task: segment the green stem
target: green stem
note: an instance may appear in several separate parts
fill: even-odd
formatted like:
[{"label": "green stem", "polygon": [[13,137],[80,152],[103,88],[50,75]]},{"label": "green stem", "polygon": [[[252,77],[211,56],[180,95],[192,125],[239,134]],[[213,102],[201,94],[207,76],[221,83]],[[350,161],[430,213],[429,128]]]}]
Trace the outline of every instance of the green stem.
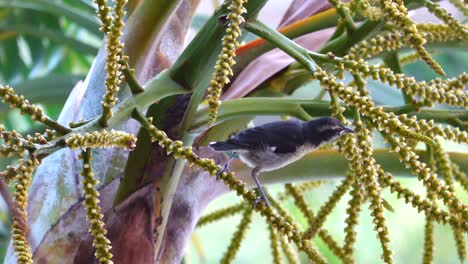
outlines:
[{"label": "green stem", "polygon": [[268,27],[268,26],[257,20],[248,21],[245,25],[246,29],[256,35],[272,43],[277,47],[284,51],[289,55],[302,64],[305,68],[311,72],[314,72],[316,69],[316,65],[310,56],[308,51],[280,33]]},{"label": "green stem", "polygon": [[63,135],[64,135],[71,132],[73,130],[62,125],[56,121],[48,117],[45,117],[45,119],[40,121],[42,123],[51,128],[55,130],[59,133]]},{"label": "green stem", "polygon": [[[338,17],[335,9],[329,9],[322,12],[287,26],[279,30],[282,33],[289,39],[293,39],[304,35],[310,33],[335,26],[337,22]],[[275,46],[268,42],[261,41],[261,38],[247,44],[240,49],[239,50],[237,56],[236,63],[233,67],[234,76],[241,72],[251,62],[263,54],[275,48]]]},{"label": "green stem", "polygon": [[[328,116],[332,113],[328,101],[321,101],[306,99],[276,98],[268,98],[252,97],[250,98],[245,98],[229,100],[225,101],[220,107],[216,124],[232,119],[244,117],[254,117],[258,115],[289,115],[303,120],[307,120],[311,117]],[[400,106],[383,106],[385,112],[392,112],[396,114],[407,114],[410,116],[415,116],[421,119],[432,119],[437,122],[451,124],[455,118],[463,120],[468,120],[468,112],[464,110],[430,109],[422,109],[417,112],[412,104]],[[199,131],[208,125],[208,115],[209,109],[206,107],[202,107],[195,113],[195,117],[190,130],[193,131]],[[343,104],[340,105],[345,107],[344,116],[351,119],[354,115],[352,109]]]},{"label": "green stem", "polygon": [[[384,56],[384,63],[395,73],[403,73],[402,71],[397,52],[393,51],[394,52],[390,52]],[[405,104],[409,104],[412,103],[412,97],[403,89],[402,88],[402,93]]]},{"label": "green stem", "polygon": [[[356,28],[353,18],[350,13],[350,10],[342,4],[341,3],[335,7],[338,13],[343,20],[344,20],[347,32],[348,35],[352,35]],[[337,0],[339,1],[341,0]]]},{"label": "green stem", "polygon": [[378,22],[366,20],[358,27],[354,31],[352,35],[343,34],[343,35],[327,43],[319,52],[322,53],[332,52],[337,55],[340,56],[344,55],[349,49],[351,47],[355,44],[363,40],[377,30],[382,26],[383,26],[383,22]]},{"label": "green stem", "polygon": [[144,92],[144,89],[138,81],[134,75],[127,61],[122,61],[120,62],[123,66],[122,73],[123,73],[125,78],[125,82],[128,84],[129,88],[134,95],[139,93]]}]

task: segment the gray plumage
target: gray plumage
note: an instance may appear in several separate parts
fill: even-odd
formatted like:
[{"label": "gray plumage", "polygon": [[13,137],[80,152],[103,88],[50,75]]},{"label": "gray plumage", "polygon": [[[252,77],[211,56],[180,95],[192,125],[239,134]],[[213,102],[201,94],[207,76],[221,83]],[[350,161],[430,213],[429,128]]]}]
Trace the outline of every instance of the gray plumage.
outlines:
[{"label": "gray plumage", "polygon": [[242,161],[250,167],[254,168],[252,174],[263,196],[263,192],[256,176],[260,171],[271,171],[285,166],[301,158],[306,154],[322,145],[333,141],[341,135],[354,131],[345,127],[336,118],[323,117],[306,122],[295,120],[274,122],[244,130],[225,141],[211,143],[210,147],[217,151],[232,151],[238,155]]}]

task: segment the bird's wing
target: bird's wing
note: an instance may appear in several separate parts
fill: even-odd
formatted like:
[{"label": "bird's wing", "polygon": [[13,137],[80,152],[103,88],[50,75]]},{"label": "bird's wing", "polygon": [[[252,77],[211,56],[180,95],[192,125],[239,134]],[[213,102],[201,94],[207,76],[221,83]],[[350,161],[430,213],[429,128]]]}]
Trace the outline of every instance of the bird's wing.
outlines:
[{"label": "bird's wing", "polygon": [[294,152],[298,146],[304,144],[302,129],[302,123],[299,121],[281,121],[277,122],[269,123],[262,126],[251,128],[239,133],[234,137],[230,139],[230,142],[234,143],[247,149],[271,148],[272,151],[276,153],[287,153]]}]

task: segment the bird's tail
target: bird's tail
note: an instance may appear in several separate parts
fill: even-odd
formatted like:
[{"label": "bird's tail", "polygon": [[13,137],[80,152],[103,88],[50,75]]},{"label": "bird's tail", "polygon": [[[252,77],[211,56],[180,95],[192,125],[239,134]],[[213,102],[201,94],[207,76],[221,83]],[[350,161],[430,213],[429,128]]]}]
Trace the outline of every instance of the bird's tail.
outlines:
[{"label": "bird's tail", "polygon": [[212,142],[209,145],[213,150],[218,151],[226,151],[239,149],[239,146],[236,144],[229,142],[229,139],[228,141]]}]

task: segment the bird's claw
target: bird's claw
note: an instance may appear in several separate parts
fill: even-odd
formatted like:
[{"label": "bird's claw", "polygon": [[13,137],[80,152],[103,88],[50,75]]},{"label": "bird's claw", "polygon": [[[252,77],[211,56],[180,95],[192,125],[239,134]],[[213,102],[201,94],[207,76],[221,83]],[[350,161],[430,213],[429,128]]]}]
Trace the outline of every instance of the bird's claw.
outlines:
[{"label": "bird's claw", "polygon": [[267,206],[270,207],[271,207],[270,203],[268,199],[265,195],[260,195],[253,203],[253,209],[255,209],[258,204],[262,201],[264,201]]},{"label": "bird's claw", "polygon": [[224,172],[229,173],[228,164],[229,163],[225,163],[222,167],[218,172],[216,175],[216,180],[219,180]]}]

